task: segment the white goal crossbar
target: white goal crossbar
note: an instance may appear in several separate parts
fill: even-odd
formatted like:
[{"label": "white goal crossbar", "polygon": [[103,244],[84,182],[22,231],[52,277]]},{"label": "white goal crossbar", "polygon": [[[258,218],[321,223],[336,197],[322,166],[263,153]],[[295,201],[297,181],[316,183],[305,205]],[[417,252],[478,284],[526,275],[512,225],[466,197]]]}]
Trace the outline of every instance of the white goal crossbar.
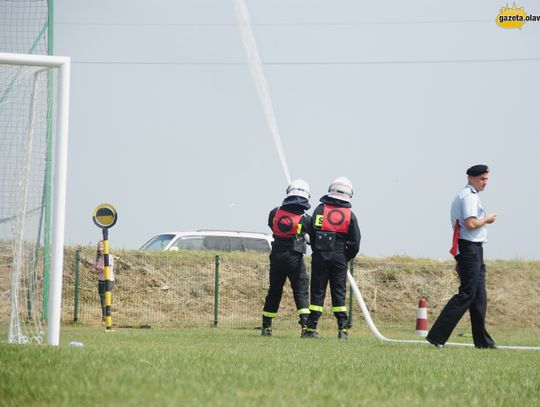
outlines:
[{"label": "white goal crossbar", "polygon": [[57,94],[58,108],[56,126],[57,124],[57,136],[55,140],[53,176],[53,198],[51,238],[51,266],[49,290],[49,305],[47,315],[48,326],[47,331],[47,344],[57,346],[59,342],[61,307],[62,276],[63,268],[65,214],[67,167],[68,137],[69,100],[70,80],[70,57],[22,54],[0,53],[0,64],[23,66],[32,66],[58,69],[58,81]]}]

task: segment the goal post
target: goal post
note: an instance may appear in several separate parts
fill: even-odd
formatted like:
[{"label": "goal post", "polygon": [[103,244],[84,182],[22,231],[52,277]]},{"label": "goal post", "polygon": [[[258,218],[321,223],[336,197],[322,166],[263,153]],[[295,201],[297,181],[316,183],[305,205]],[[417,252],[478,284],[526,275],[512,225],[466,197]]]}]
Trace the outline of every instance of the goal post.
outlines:
[{"label": "goal post", "polygon": [[[14,343],[40,342],[44,329],[38,326],[37,332],[26,334],[24,326],[37,317],[31,298],[37,284],[47,288],[43,275],[44,261],[39,261],[28,253],[42,251],[42,258],[50,258],[50,268],[47,292],[41,292],[42,298],[47,298],[46,317],[47,324],[46,341],[49,345],[59,345],[64,241],[68,135],[70,69],[70,57],[5,53],[0,53],[0,135],[1,139],[0,178],[2,193],[0,200],[0,240],[4,252],[11,250],[10,255],[2,255],[0,277],[4,276],[0,302],[9,296],[10,306],[9,332],[7,342]],[[52,159],[52,181],[51,190],[52,216],[50,225],[43,221],[44,199],[47,180],[46,168]],[[42,236],[50,234],[50,250],[42,244]],[[38,270],[38,275],[26,271],[33,268]],[[4,278],[9,271],[10,279]]]}]

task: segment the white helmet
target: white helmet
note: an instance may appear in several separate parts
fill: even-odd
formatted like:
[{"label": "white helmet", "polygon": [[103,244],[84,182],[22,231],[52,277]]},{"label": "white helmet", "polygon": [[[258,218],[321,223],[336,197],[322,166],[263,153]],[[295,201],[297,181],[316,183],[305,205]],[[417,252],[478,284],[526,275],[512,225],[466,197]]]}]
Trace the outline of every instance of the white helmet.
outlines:
[{"label": "white helmet", "polygon": [[297,180],[292,181],[290,185],[287,188],[286,192],[287,196],[298,196],[303,197],[309,200],[310,196],[311,196],[310,191],[309,185],[305,181],[301,179],[297,179]]},{"label": "white helmet", "polygon": [[353,195],[353,187],[351,182],[348,178],[344,177],[337,177],[331,184],[328,190],[329,194],[327,196],[349,202]]}]

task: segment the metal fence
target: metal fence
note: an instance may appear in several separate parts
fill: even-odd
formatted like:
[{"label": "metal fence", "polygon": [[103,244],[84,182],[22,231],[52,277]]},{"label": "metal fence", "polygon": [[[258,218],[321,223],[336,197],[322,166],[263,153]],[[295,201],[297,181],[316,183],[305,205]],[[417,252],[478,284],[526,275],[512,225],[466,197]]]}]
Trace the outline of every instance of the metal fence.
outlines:
[{"label": "metal fence", "polygon": [[[267,255],[252,253],[167,252],[157,253],[146,253],[131,251],[114,252],[116,281],[112,294],[112,317],[114,325],[120,327],[197,327],[212,326],[242,329],[252,329],[261,325],[261,315],[269,279],[269,263]],[[414,334],[419,299],[425,296],[429,305],[428,319],[432,322],[450,297],[457,291],[458,281],[453,270],[454,261],[418,260],[400,257],[383,259],[358,257],[352,265],[353,274],[368,306],[373,319],[382,332],[386,329],[405,334]],[[490,327],[519,329],[528,334],[537,334],[540,329],[540,262],[495,262],[488,265],[487,285],[489,302],[487,322]],[[63,323],[75,322],[92,325],[101,323],[99,299],[97,291],[97,276],[90,271],[95,254],[92,249],[66,249],[63,301]],[[297,317],[290,286],[286,284],[280,309],[274,324],[274,330],[298,328]],[[358,304],[349,295],[347,302],[353,325],[359,328],[366,328]],[[326,295],[325,311],[320,323],[321,328],[335,327],[335,320],[330,310],[330,293]],[[468,314],[457,327],[456,332],[470,333]],[[307,255],[305,262],[310,274],[310,259]]]}]

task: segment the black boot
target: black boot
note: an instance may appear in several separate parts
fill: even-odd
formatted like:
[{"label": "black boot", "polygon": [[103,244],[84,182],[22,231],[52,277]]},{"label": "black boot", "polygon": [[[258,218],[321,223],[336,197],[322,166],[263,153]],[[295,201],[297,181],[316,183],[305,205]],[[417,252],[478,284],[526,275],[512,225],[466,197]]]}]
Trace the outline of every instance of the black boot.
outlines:
[{"label": "black boot", "polygon": [[263,315],[262,329],[261,336],[272,336],[272,318],[271,318],[264,316]]},{"label": "black boot", "polygon": [[346,321],[338,323],[338,339],[348,340],[348,333],[347,331],[348,323],[349,322]]},{"label": "black boot", "polygon": [[272,329],[270,328],[262,328],[261,336],[272,336]]},{"label": "black boot", "polygon": [[301,325],[301,332],[304,332],[305,328],[306,328],[309,315],[310,314],[300,314],[298,323]]},{"label": "black boot", "polygon": [[318,332],[313,329],[309,328],[305,328],[302,332],[301,334],[301,338],[317,339],[321,339],[321,338],[318,333]]},{"label": "black boot", "polygon": [[301,337],[301,338],[322,339],[319,335],[316,330],[317,326],[317,321],[312,320],[309,317],[306,323],[306,327],[302,330]]},{"label": "black boot", "polygon": [[342,329],[338,330],[338,339],[348,340],[348,333],[346,329]]}]

